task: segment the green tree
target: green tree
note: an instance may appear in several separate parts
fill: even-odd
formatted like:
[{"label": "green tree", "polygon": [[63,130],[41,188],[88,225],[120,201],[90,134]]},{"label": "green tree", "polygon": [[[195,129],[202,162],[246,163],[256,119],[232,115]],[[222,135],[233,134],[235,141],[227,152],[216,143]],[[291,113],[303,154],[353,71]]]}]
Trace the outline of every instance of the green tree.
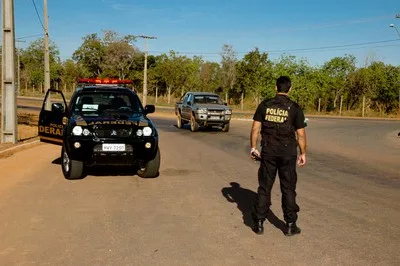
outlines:
[{"label": "green tree", "polygon": [[143,53],[135,46],[132,43],[136,41],[135,36],[131,35],[122,36],[116,32],[111,30],[103,30],[103,38],[100,38],[97,33],[90,34],[84,37],[82,45],[74,52],[72,57],[78,64],[84,68],[89,77],[109,77],[123,79],[129,78],[136,79],[141,77],[136,73],[132,74],[132,72],[143,70]]},{"label": "green tree", "polygon": [[368,91],[370,91],[371,85],[369,82],[370,76],[371,74],[369,68],[360,68],[352,72],[348,76],[346,87],[347,87],[346,108],[347,110],[351,110],[355,108],[360,101],[363,96],[367,95]]},{"label": "green tree", "polygon": [[165,83],[167,88],[168,100],[168,104],[172,103],[171,102],[171,94],[175,92],[180,88],[182,93],[185,82],[187,77],[185,75],[185,66],[188,59],[186,56],[182,56],[173,51],[170,51],[169,55],[163,53],[159,58],[160,60],[158,64],[158,71],[160,71],[162,79]]},{"label": "green tree", "polygon": [[102,66],[105,54],[105,47],[102,41],[99,37],[97,33],[93,33],[83,37],[83,42],[81,46],[74,52],[72,56],[73,60],[86,69],[86,70],[90,77],[100,77],[103,71]]},{"label": "green tree", "polygon": [[221,69],[219,64],[214,62],[204,62],[201,67],[200,72],[200,90],[203,91],[212,92],[216,92],[220,86],[222,77],[221,73]]},{"label": "green tree", "polygon": [[222,87],[224,91],[225,95],[225,101],[228,102],[229,92],[233,90],[236,80],[236,74],[237,54],[231,45],[229,45],[225,44],[222,49],[221,58],[222,56],[221,65]]},{"label": "green tree", "polygon": [[201,89],[203,88],[199,87],[200,81],[200,72],[201,66],[203,63],[203,59],[200,57],[196,56],[193,58],[184,58],[182,64],[182,69],[183,73],[182,73],[184,78],[182,82],[181,97],[184,93],[184,92],[188,91],[203,90]]},{"label": "green tree", "polygon": [[134,60],[142,57],[142,53],[136,47],[131,44],[136,39],[133,35],[120,36],[119,34],[113,31],[107,30],[104,33],[103,43],[104,49],[104,54],[103,59],[100,64],[100,66],[103,71],[102,76],[107,77],[117,77],[120,79],[126,79],[134,67],[137,67],[138,60]]},{"label": "green tree", "polygon": [[[292,81],[292,89],[290,95],[290,97],[298,103],[304,109],[315,109],[315,105],[318,100],[318,91],[321,86],[321,79],[317,69],[310,67],[308,62],[305,58],[298,59],[294,56],[284,54],[277,59],[273,63],[272,75],[273,77],[268,84],[268,88],[274,88],[276,79],[280,76],[289,76]],[[275,92],[269,89],[267,93],[267,97],[272,97]]]},{"label": "green tree", "polygon": [[390,65],[386,65],[382,62],[374,62],[368,67],[370,71],[370,77],[369,82],[372,86],[371,91],[372,95],[371,99],[379,112],[388,114],[392,111],[397,109],[398,102],[397,101],[399,85],[399,69],[395,67]]},{"label": "green tree", "polygon": [[325,73],[329,76],[329,80],[328,80],[331,91],[331,96],[333,103],[333,108],[337,108],[337,102],[341,94],[345,93],[344,92],[347,81],[347,77],[353,72],[354,72],[356,68],[355,63],[356,65],[356,58],[352,55],[346,55],[343,57],[336,57],[325,63],[322,68]]},{"label": "green tree", "polygon": [[64,86],[64,89],[67,90],[68,88],[73,89],[73,85],[79,78],[84,77],[86,76],[83,69],[71,59],[67,59],[69,60],[64,61],[62,65],[62,70],[61,81]]},{"label": "green tree", "polygon": [[[21,76],[26,78],[26,81],[37,87],[44,82],[44,42],[43,37],[34,41],[32,41],[26,49],[21,51],[20,59],[21,63]],[[59,56],[59,50],[54,42],[50,41],[49,45],[50,63],[50,73],[51,83],[53,87],[54,83],[59,81],[61,73],[61,64]]]},{"label": "green tree", "polygon": [[238,62],[237,70],[238,72],[238,82],[243,92],[246,94],[250,93],[253,97],[257,106],[260,101],[260,97],[268,95],[268,85],[272,77],[272,62],[268,58],[268,53],[260,53],[259,49],[255,47],[255,50],[251,51],[247,54],[246,54],[242,60]]},{"label": "green tree", "polygon": [[[160,70],[159,65],[159,61],[161,60],[160,56],[156,56],[150,55],[148,57],[148,69],[147,73],[148,85],[148,94],[152,94],[157,96],[161,94],[165,94],[165,83],[162,77],[162,73]],[[143,71],[140,72],[143,73]],[[157,102],[157,97],[156,100]]]}]

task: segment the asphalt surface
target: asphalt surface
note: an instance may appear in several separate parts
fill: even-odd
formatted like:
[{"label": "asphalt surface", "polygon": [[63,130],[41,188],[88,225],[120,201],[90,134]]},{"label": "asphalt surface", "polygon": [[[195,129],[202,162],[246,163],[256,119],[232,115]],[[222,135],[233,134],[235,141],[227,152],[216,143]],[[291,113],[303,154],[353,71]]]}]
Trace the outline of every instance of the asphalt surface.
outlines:
[{"label": "asphalt surface", "polygon": [[18,153],[9,158],[0,160],[0,265],[241,265],[400,265],[400,178],[399,163],[400,155],[399,122],[370,120],[311,119],[307,128],[308,144],[308,165],[298,170],[298,202],[300,209],[298,224],[302,229],[302,234],[289,238],[284,236],[278,178],[273,189],[272,212],[265,226],[265,235],[257,236],[251,230],[251,208],[257,188],[257,164],[248,158],[250,121],[232,121],[230,133],[223,133],[215,130],[192,133],[189,129],[176,129],[174,118],[153,117],[160,131],[161,165],[160,176],[155,179],[142,179],[127,169],[92,169],[84,180],[68,181],[62,177],[59,147],[45,144]]}]

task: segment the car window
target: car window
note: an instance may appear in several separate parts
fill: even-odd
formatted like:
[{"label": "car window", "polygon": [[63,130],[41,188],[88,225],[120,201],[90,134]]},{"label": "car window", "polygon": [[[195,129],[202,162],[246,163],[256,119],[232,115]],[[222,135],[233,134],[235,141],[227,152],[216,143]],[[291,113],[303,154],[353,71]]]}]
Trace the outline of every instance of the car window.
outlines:
[{"label": "car window", "polygon": [[183,103],[186,103],[188,99],[189,95],[190,94],[187,94],[184,96]]},{"label": "car window", "polygon": [[72,112],[84,116],[99,116],[103,115],[105,111],[109,112],[118,113],[137,113],[143,111],[141,107],[140,102],[136,95],[131,95],[126,93],[110,92],[86,92],[88,93],[83,93],[77,96],[72,106]]},{"label": "car window", "polygon": [[187,101],[188,102],[192,102],[193,95],[191,94],[189,94]]},{"label": "car window", "polygon": [[202,104],[206,103],[205,100],[205,96],[195,96],[194,99],[194,103],[197,103]]},{"label": "car window", "polygon": [[205,104],[220,104],[222,105],[223,103],[219,96],[209,95],[196,95],[194,98],[194,103]]}]

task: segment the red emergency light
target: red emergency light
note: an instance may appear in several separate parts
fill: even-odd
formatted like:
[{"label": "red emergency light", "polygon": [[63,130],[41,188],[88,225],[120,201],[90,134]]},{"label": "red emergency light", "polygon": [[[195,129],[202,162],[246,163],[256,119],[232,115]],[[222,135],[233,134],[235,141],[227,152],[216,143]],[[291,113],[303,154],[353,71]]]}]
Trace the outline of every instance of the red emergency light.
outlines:
[{"label": "red emergency light", "polygon": [[96,84],[131,84],[133,83],[132,80],[125,80],[115,79],[111,79],[103,78],[105,79],[97,78],[80,78],[79,80],[78,78],[78,83]]}]

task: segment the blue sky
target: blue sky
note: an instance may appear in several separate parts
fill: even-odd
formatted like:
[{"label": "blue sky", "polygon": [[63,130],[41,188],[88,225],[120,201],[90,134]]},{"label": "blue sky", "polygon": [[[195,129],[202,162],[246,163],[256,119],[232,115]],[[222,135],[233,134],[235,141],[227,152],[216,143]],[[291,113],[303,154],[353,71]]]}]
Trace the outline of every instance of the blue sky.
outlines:
[{"label": "blue sky", "polygon": [[[271,59],[277,58],[283,53],[294,55],[299,58],[306,58],[311,65],[320,65],[334,57],[349,54],[355,55],[359,65],[364,65],[367,57],[395,65],[400,65],[400,38],[394,29],[388,26],[393,23],[400,31],[400,18],[395,19],[395,15],[400,13],[400,0],[350,0],[322,1],[311,0],[307,1],[291,0],[272,1],[266,0],[197,0],[171,0],[167,1],[157,0],[48,0],[49,22],[49,35],[59,48],[62,60],[70,58],[72,54],[82,43],[82,36],[93,33],[100,33],[105,29],[113,30],[123,35],[130,34],[157,36],[158,40],[149,40],[149,52],[155,55],[173,50],[182,54],[203,56],[205,60],[220,62],[220,53],[224,44],[232,45],[240,58],[246,53],[257,47],[262,51],[270,52]],[[17,38],[41,34],[43,30],[31,0],[15,0],[15,22]],[[40,15],[43,22],[43,0],[34,0]],[[135,44],[143,51],[145,46],[144,40],[139,39]],[[34,38],[23,38],[27,43],[18,44],[25,48]],[[380,42],[389,41],[380,43],[358,46],[345,46],[354,44]],[[300,50],[320,47],[338,47],[328,49],[314,50]]]}]

